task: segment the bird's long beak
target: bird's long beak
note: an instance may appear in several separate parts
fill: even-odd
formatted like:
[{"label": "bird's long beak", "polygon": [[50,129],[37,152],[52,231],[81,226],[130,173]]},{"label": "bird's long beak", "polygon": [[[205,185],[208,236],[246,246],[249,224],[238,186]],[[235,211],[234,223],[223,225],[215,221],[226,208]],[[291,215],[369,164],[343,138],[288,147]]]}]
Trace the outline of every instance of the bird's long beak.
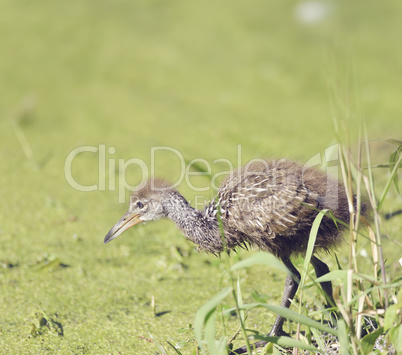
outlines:
[{"label": "bird's long beak", "polygon": [[105,244],[116,238],[128,229],[137,224],[142,222],[142,221],[139,214],[135,214],[130,211],[127,211],[123,216],[111,229],[106,236],[104,240]]}]

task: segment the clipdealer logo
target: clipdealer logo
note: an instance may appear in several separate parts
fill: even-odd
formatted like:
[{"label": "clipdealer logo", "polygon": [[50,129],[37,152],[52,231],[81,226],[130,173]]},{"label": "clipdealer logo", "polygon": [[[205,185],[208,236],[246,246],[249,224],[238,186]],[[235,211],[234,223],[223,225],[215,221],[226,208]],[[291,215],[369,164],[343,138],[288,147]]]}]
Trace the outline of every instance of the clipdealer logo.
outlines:
[{"label": "clipdealer logo", "polygon": [[[125,203],[127,198],[126,190],[133,191],[144,183],[150,177],[156,176],[156,164],[158,159],[166,159],[168,153],[170,159],[177,159],[179,164],[175,166],[175,172],[179,168],[179,176],[175,181],[171,181],[173,189],[185,182],[190,189],[197,192],[205,192],[212,188],[216,193],[219,189],[218,183],[221,177],[226,176],[238,168],[242,167],[242,145],[237,145],[236,163],[226,158],[219,158],[210,162],[202,158],[195,158],[190,161],[186,160],[183,154],[176,148],[165,146],[151,147],[149,164],[137,157],[126,159],[121,158],[117,159],[112,156],[117,152],[114,146],[107,147],[104,143],[97,146],[88,145],[75,148],[66,156],[64,167],[66,181],[73,189],[83,192],[113,190],[118,189],[118,203]],[[339,179],[339,146],[335,144],[316,154],[303,164],[303,168],[314,166],[323,170],[334,179],[328,181],[333,184]],[[92,184],[88,185],[81,184],[79,176],[73,176],[72,168],[74,160],[82,153],[96,154],[98,159],[98,180]],[[126,175],[128,167],[133,167],[137,169],[140,180],[139,185],[130,185],[127,181]],[[196,176],[210,176],[204,186],[194,186],[190,179]],[[245,168],[255,162],[267,163],[265,159],[254,159],[246,163]],[[327,191],[334,191],[333,186],[327,183]],[[213,167],[221,169],[212,175]],[[204,195],[195,196],[196,201]]]}]

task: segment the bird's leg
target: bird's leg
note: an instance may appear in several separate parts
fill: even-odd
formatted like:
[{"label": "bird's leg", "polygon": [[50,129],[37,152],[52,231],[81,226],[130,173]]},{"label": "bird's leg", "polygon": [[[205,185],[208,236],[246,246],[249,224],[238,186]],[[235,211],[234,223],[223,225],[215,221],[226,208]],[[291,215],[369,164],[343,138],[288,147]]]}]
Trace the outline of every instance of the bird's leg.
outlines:
[{"label": "bird's leg", "polygon": [[[328,273],[329,269],[327,265],[316,257],[312,255],[311,259],[311,263],[313,266],[315,270],[316,275],[318,278]],[[329,301],[329,303],[326,307],[328,308],[335,304],[333,297],[332,286],[332,285],[331,281],[325,281],[320,283],[320,284],[326,295],[327,301]]]},{"label": "bird's leg", "polygon": [[[285,266],[289,269],[290,273],[286,278],[283,296],[281,304],[282,308],[283,307],[289,308],[291,302],[295,295],[297,291],[300,280],[300,274],[298,271],[287,257],[280,258]],[[278,315],[269,336],[276,336],[287,335],[282,329],[284,321],[285,320],[282,316]],[[267,343],[267,341],[260,341],[251,345],[251,349],[256,349],[265,346]],[[241,354],[247,352],[247,348],[244,346],[231,352],[230,354]]]},{"label": "bird's leg", "polygon": [[[335,305],[334,299],[333,298],[333,294],[332,285],[331,281],[325,281],[320,283],[321,286],[325,294],[327,301],[326,308],[329,308]],[[329,272],[329,269],[327,265],[316,257],[312,256],[311,260],[311,264],[313,265],[317,277],[321,277]],[[332,325],[336,325],[337,315],[335,312],[331,312],[330,317],[331,315],[331,321]]]},{"label": "bird's leg", "polygon": [[[285,266],[289,269],[290,273],[286,278],[283,296],[281,304],[282,307],[290,308],[289,307],[297,291],[300,280],[300,274],[288,258],[281,258],[281,259]],[[272,336],[277,336],[285,334],[282,329],[283,325],[285,319],[282,316],[278,315],[271,331],[269,335]]]}]

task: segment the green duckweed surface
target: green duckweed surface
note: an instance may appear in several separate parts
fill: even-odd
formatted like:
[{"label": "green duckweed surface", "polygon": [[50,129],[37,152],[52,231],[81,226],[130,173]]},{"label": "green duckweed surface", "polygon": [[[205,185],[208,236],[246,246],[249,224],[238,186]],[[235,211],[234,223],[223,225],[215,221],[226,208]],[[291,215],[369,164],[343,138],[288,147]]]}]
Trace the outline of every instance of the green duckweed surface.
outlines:
[{"label": "green duckweed surface", "polygon": [[[388,1],[320,1],[307,3],[292,1],[143,1],[100,1],[0,0],[0,158],[0,354],[154,354],[159,351],[151,341],[151,333],[161,344],[184,342],[183,354],[192,353],[192,335],[177,332],[192,322],[197,309],[220,289],[226,262],[211,255],[199,254],[170,221],[139,225],[108,245],[103,245],[103,237],[125,211],[128,204],[119,202],[119,196],[127,196],[123,183],[134,185],[140,181],[142,170],[133,163],[122,174],[118,160],[139,159],[157,175],[175,181],[180,177],[181,167],[177,154],[165,148],[151,153],[153,147],[169,147],[178,150],[185,160],[206,159],[215,175],[229,167],[215,159],[229,159],[236,168],[240,156],[243,163],[255,157],[287,157],[305,162],[335,142],[334,116],[349,122],[340,130],[350,133],[350,141],[355,143],[359,119],[364,116],[372,143],[374,164],[386,163],[394,147],[380,140],[402,138],[401,72],[402,50],[400,43],[402,4]],[[284,275],[274,270],[254,267],[240,272],[244,299],[249,302],[254,291],[268,295],[271,303],[280,303]],[[97,185],[94,191],[83,192],[73,188],[66,179],[65,166],[68,155],[79,146],[94,149],[77,155],[71,165],[71,176],[82,186]],[[275,315],[253,310],[248,319],[247,328],[268,332]],[[400,246],[384,237],[384,248],[391,276],[399,272]],[[212,188],[198,193],[183,180],[178,189],[197,206],[214,195]],[[389,213],[401,210],[402,204],[393,187],[385,201],[384,212]],[[400,242],[401,214],[386,221],[386,231]],[[198,187],[210,187],[210,177],[192,177],[189,182]],[[375,171],[379,194],[386,180],[388,170]],[[229,335],[238,328],[235,317],[227,320]],[[99,175],[100,153],[105,146],[105,169]],[[238,260],[250,255],[242,250],[233,259]],[[340,251],[339,258],[346,265],[347,252]],[[325,256],[328,263],[334,268],[334,256]],[[369,269],[369,261],[362,257],[361,266]],[[369,251],[369,243],[362,242],[360,248]]]}]

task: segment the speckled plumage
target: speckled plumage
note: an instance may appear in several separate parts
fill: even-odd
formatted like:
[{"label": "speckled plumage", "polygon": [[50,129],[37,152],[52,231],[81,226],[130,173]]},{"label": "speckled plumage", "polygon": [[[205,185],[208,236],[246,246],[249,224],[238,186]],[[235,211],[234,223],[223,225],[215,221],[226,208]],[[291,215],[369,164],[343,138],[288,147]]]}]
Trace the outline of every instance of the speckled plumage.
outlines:
[{"label": "speckled plumage", "polygon": [[[271,160],[252,163],[230,175],[221,186],[218,194],[222,213],[222,219],[229,246],[234,246],[241,240],[256,246],[277,256],[287,256],[305,252],[312,224],[320,209],[330,209],[335,217],[345,222],[349,221],[348,204],[344,186],[321,171],[314,168],[304,167],[295,162],[284,160]],[[325,217],[321,224],[316,242],[316,249],[327,249],[336,245],[342,240],[341,232],[331,218]]]},{"label": "speckled plumage", "polygon": [[[218,211],[220,209],[227,249],[232,249],[250,244],[281,257],[305,252],[310,230],[319,209],[330,209],[336,218],[348,223],[349,219],[348,204],[344,186],[321,171],[314,168],[306,168],[295,162],[284,160],[265,160],[251,163],[229,175],[222,184],[215,199],[202,210],[193,209],[181,194],[170,188],[167,182],[155,179],[150,180],[132,195],[133,203],[140,200],[152,200],[161,204],[164,213],[159,217],[166,217],[174,221],[188,239],[198,245],[201,250],[217,254],[223,251],[223,246],[217,219]],[[340,224],[335,224],[331,218],[324,217],[317,236],[316,249],[329,249],[342,241]]]}]

